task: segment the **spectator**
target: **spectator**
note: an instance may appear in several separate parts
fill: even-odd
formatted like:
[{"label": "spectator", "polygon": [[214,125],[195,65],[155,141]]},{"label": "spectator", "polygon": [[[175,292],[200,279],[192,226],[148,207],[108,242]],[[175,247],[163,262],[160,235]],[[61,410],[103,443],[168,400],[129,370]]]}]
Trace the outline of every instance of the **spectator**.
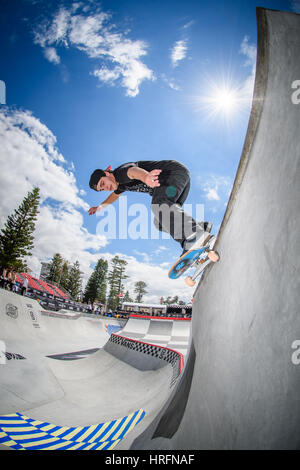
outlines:
[{"label": "spectator", "polygon": [[2,272],[1,279],[1,286],[2,288],[6,288],[7,276],[7,269],[5,268],[4,267]]},{"label": "spectator", "polygon": [[24,278],[22,286],[22,293],[23,297],[25,295],[27,295],[28,283],[28,279],[26,278]]},{"label": "spectator", "polygon": [[17,288],[16,283],[16,273],[14,269],[12,269],[11,272],[10,284],[11,290],[12,292],[16,292]]},{"label": "spectator", "polygon": [[12,290],[12,276],[13,272],[11,267],[7,268],[9,269],[7,273],[6,278],[5,288],[9,289],[7,290]]}]

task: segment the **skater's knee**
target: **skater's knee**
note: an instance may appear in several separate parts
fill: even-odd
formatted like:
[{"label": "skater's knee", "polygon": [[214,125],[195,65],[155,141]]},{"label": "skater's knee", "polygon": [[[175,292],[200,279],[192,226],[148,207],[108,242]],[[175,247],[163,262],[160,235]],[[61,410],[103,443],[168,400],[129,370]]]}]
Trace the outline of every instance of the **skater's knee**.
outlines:
[{"label": "skater's knee", "polygon": [[179,210],[181,213],[181,209],[180,205],[172,203],[173,202],[167,201],[162,201],[164,202],[156,203],[152,203],[151,205],[151,209],[156,219],[159,220],[162,218],[169,218],[171,213],[172,214],[177,213]]}]

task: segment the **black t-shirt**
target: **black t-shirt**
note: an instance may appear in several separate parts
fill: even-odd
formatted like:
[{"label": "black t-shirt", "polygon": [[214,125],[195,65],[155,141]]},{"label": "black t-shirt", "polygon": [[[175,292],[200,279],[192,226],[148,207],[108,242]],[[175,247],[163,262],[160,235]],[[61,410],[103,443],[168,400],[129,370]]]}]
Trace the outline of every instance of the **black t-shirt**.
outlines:
[{"label": "black t-shirt", "polygon": [[171,171],[180,168],[185,169],[185,167],[178,162],[174,160],[162,160],[160,161],[140,161],[127,163],[123,164],[114,170],[113,173],[117,182],[119,183],[118,189],[113,192],[116,194],[120,194],[126,191],[131,191],[148,193],[152,196],[155,188],[151,188],[141,181],[135,179],[131,179],[127,176],[127,172],[130,167],[138,167],[143,169],[149,172],[155,169],[161,169],[162,171],[159,176],[159,180],[160,184],[167,184],[168,177]]}]

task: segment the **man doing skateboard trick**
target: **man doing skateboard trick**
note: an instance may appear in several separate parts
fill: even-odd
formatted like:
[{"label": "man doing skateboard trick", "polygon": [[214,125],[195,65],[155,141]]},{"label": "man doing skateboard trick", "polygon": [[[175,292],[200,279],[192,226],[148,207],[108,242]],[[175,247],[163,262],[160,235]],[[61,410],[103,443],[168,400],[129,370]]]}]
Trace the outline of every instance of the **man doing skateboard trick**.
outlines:
[{"label": "man doing skateboard trick", "polygon": [[188,195],[190,187],[190,172],[184,165],[174,160],[162,160],[160,161],[141,161],[126,163],[113,170],[109,169],[105,170],[97,169],[91,174],[89,186],[96,191],[111,191],[110,195],[98,206],[91,207],[88,212],[91,215],[113,203],[126,191],[132,191],[148,193],[152,197],[151,204],[151,209],[154,215],[154,223],[157,229],[168,233],[181,245],[183,252],[181,256],[191,249],[204,245],[210,237],[210,233],[212,225],[210,222],[196,222],[191,215],[184,211],[182,207]]}]

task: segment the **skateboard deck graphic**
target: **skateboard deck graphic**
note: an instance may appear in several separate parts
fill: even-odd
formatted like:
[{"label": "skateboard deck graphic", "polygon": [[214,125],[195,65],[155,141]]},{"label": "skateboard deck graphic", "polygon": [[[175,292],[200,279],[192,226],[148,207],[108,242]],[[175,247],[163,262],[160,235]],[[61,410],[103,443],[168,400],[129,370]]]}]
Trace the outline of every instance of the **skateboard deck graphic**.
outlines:
[{"label": "skateboard deck graphic", "polygon": [[214,244],[216,240],[216,236],[211,236],[208,242],[206,245],[186,252],[183,256],[178,259],[171,268],[168,274],[169,278],[173,279],[177,279],[191,267],[196,267],[195,274],[191,277],[187,277],[185,281],[189,286],[193,286],[195,284],[195,280],[204,270],[206,266],[212,262],[216,262],[220,259],[218,252],[212,250]]}]

